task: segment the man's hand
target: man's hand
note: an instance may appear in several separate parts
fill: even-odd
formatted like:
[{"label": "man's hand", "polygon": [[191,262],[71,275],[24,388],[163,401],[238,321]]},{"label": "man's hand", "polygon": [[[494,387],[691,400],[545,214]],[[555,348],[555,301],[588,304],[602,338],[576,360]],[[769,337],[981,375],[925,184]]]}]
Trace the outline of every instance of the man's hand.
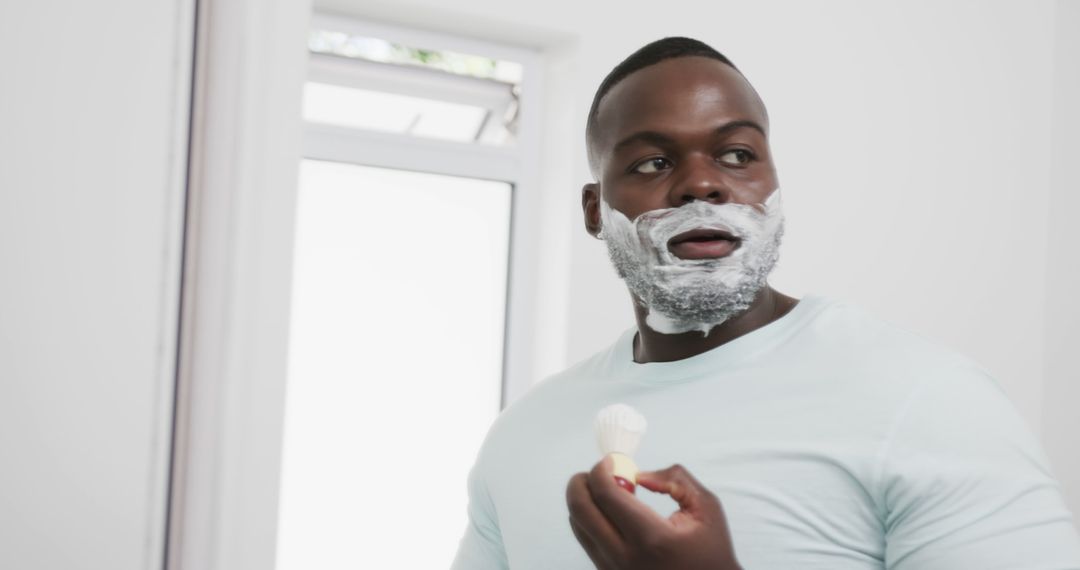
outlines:
[{"label": "man's hand", "polygon": [[665,519],[614,482],[611,459],[605,458],[588,473],[578,473],[569,480],[566,496],[570,514],[569,521],[574,534],[599,570],[739,570],[725,517],[719,500],[680,465],[653,472],[640,472],[637,477],[638,485],[651,491],[668,494],[678,503],[680,510]]}]

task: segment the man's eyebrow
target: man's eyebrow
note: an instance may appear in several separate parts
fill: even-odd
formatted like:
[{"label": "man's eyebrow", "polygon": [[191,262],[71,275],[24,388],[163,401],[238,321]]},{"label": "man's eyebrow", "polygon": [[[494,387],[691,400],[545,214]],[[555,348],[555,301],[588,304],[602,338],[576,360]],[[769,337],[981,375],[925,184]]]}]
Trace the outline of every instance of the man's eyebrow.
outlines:
[{"label": "man's eyebrow", "polygon": [[639,142],[647,143],[656,146],[665,147],[673,145],[674,141],[672,138],[655,131],[638,131],[624,138],[615,145],[614,150],[617,153],[626,147]]},{"label": "man's eyebrow", "polygon": [[727,123],[717,128],[713,133],[717,135],[725,134],[734,130],[742,128],[750,128],[758,131],[763,135],[767,136],[765,129],[757,122],[750,120],[736,120]]},{"label": "man's eyebrow", "polygon": [[[639,131],[624,138],[615,145],[614,150],[616,153],[628,146],[635,143],[642,142],[662,147],[673,145],[675,142],[673,138],[655,131]],[[765,129],[757,122],[750,120],[734,120],[717,127],[714,131],[714,135],[720,136],[741,128],[749,128],[759,131],[762,135],[766,135]]]}]

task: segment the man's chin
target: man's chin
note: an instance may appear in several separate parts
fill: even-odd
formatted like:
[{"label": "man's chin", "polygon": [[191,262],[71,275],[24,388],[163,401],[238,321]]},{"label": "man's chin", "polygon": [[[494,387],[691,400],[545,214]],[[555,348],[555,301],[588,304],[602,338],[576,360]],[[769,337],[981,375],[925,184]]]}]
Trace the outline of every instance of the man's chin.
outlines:
[{"label": "man's chin", "polygon": [[[642,303],[648,312],[644,323],[651,329],[662,334],[679,334],[696,331],[706,335],[714,328],[728,321],[749,309],[761,287],[737,290],[725,295],[710,294],[703,296],[689,294],[681,297],[677,292],[665,296],[667,302]],[[692,301],[697,296],[699,301]]]}]

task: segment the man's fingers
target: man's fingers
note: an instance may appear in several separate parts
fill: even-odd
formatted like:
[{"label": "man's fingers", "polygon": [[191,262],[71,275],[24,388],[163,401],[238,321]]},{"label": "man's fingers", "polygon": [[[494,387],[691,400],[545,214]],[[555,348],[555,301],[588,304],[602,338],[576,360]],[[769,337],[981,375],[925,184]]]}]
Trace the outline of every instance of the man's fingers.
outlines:
[{"label": "man's fingers", "polygon": [[569,517],[569,522],[572,531],[575,537],[582,546],[588,556],[598,570],[607,570],[610,566],[607,560],[597,547],[595,543],[592,539],[575,521],[573,517]]},{"label": "man's fingers", "polygon": [[[587,475],[583,473],[578,473],[571,478],[567,486],[566,499],[575,536],[580,533],[587,537],[594,550],[598,549],[614,557],[621,557],[625,552],[625,543],[623,538],[616,527],[608,520],[595,503],[587,485]],[[599,566],[588,546],[583,544],[593,561]]]},{"label": "man's fingers", "polygon": [[615,526],[623,537],[628,541],[638,542],[645,538],[652,537],[669,529],[670,525],[660,515],[617,484],[614,479],[611,457],[606,457],[589,472],[586,480],[591,497],[600,510]]},{"label": "man's fingers", "polygon": [[712,515],[720,510],[719,500],[687,470],[682,466],[677,464],[662,470],[638,473],[637,480],[639,485],[651,491],[667,494],[678,503],[681,510],[688,513],[698,515]]}]

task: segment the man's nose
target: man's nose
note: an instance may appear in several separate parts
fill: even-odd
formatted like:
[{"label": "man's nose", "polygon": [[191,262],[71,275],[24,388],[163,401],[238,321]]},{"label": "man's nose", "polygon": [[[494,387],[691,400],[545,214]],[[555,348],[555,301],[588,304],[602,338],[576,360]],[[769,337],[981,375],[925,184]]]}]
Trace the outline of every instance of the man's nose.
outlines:
[{"label": "man's nose", "polygon": [[682,176],[678,177],[672,189],[672,204],[677,207],[698,200],[706,201],[717,204],[728,203],[731,199],[731,190],[723,180],[721,169],[711,158],[705,159],[700,159],[684,162]]}]

